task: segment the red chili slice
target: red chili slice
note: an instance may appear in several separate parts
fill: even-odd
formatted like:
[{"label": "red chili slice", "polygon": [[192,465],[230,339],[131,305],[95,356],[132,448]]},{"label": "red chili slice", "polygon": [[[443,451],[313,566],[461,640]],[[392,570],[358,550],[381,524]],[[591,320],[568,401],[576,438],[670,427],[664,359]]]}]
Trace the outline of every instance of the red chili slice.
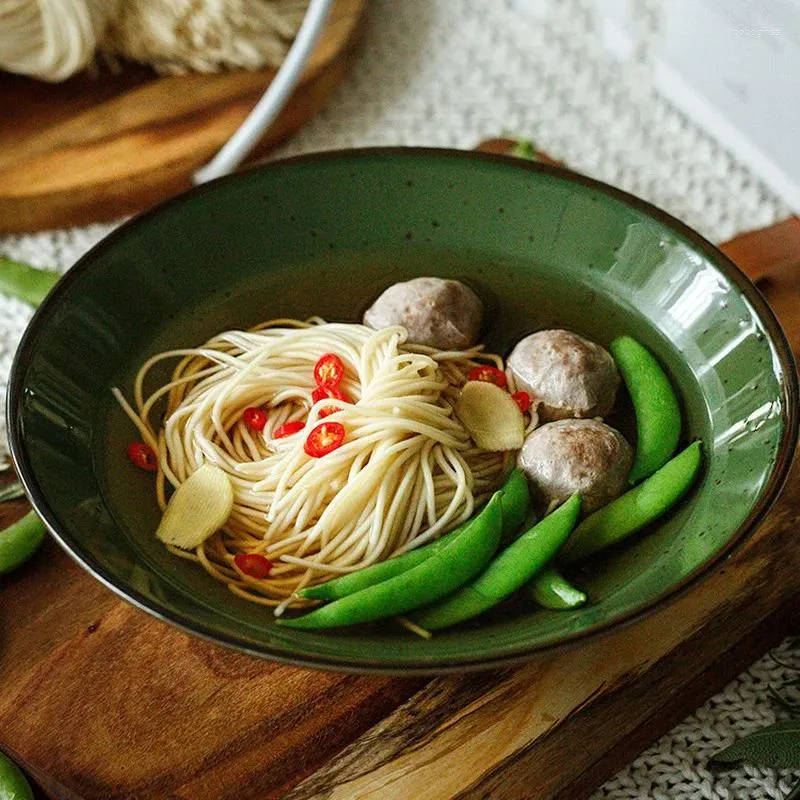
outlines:
[{"label": "red chili slice", "polygon": [[261,579],[268,577],[274,564],[268,558],[261,554],[257,553],[250,553],[248,554],[237,554],[234,558],[234,563],[239,570],[244,574],[252,578]]},{"label": "red chili slice", "polygon": [[492,383],[502,388],[506,388],[507,384],[507,377],[503,371],[495,367],[488,365],[479,365],[472,368],[467,375],[467,381],[480,381]]},{"label": "red chili slice", "polygon": [[340,357],[332,353],[327,353],[319,358],[314,368],[314,378],[318,387],[328,389],[334,389],[340,385],[345,375],[345,367],[343,362]]},{"label": "red chili slice", "polygon": [[343,442],[345,438],[345,429],[342,424],[335,422],[323,422],[312,429],[307,438],[304,445],[304,449],[307,455],[316,458],[324,456],[338,448]]},{"label": "red chili slice", "polygon": [[513,392],[511,396],[520,409],[522,413],[526,413],[530,409],[531,403],[531,397],[526,391],[522,391]]},{"label": "red chili slice", "polygon": [[277,439],[284,438],[301,430],[305,427],[305,423],[299,420],[297,420],[284,423],[284,424],[277,426],[273,432],[273,438]]},{"label": "red chili slice", "polygon": [[333,399],[340,400],[344,402],[349,402],[349,398],[338,388],[329,388],[319,387],[312,391],[312,402],[316,403],[324,399]]},{"label": "red chili slice", "polygon": [[246,407],[242,413],[242,417],[247,427],[254,431],[259,432],[263,430],[267,421],[267,414],[261,407]]},{"label": "red chili slice", "polygon": [[127,456],[132,463],[139,468],[148,471],[156,471],[158,468],[158,461],[157,456],[153,448],[146,444],[141,442],[131,442],[127,449]]},{"label": "red chili slice", "polygon": [[321,419],[326,417],[341,410],[341,407],[331,405],[321,408],[318,413],[318,417]]}]

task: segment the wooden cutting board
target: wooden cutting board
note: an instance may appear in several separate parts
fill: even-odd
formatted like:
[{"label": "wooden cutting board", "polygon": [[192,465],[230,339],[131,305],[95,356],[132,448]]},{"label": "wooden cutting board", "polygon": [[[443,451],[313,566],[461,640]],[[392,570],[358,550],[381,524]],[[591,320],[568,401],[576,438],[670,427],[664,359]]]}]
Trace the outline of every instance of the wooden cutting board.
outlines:
[{"label": "wooden cutting board", "polygon": [[[50,540],[31,562],[3,581],[0,599],[0,746],[23,764],[53,798],[72,800],[265,800],[282,797],[286,800],[580,800],[796,626],[800,616],[800,549],[796,545],[800,506],[800,467],[796,462],[784,494],[756,535],[712,575],[668,607],[573,650],[539,656],[520,668],[427,680],[342,675],[294,668],[260,661],[193,639],[125,604],[80,569]],[[800,219],[737,238],[723,247],[760,285],[784,324],[796,354],[800,351]],[[0,525],[25,510],[22,502],[0,507]],[[496,140],[485,148],[504,152],[509,143]]]},{"label": "wooden cutting board", "polygon": [[[143,209],[190,186],[190,175],[212,157],[245,118],[275,75],[275,69],[161,77],[144,68],[127,65],[119,74],[79,75],[61,84],[49,84],[0,72],[0,233],[25,232],[112,220]],[[289,103],[265,135],[254,156],[262,154],[291,134],[321,108],[333,88],[341,81],[351,64],[367,0],[335,0],[326,26]]]}]

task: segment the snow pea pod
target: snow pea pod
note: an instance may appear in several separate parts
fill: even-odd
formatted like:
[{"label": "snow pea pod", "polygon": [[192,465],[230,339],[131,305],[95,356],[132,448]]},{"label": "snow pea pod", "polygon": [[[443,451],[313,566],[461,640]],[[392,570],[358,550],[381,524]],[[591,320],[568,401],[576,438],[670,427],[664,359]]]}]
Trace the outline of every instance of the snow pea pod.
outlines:
[{"label": "snow pea pod", "polygon": [[409,616],[412,622],[427,630],[437,630],[471,619],[499,603],[530,580],[533,575],[550,561],[573,530],[580,510],[580,496],[576,493],[560,507],[524,533],[490,562],[488,566],[475,580],[441,601]]},{"label": "snow pea pod", "polygon": [[30,785],[22,772],[12,760],[2,752],[0,752],[0,800],[34,800],[34,796]]},{"label": "snow pea pod", "polygon": [[363,623],[403,614],[433,602],[464,585],[484,568],[498,547],[502,527],[501,492],[497,491],[489,502],[460,535],[449,540],[447,544],[422,563],[394,577],[321,607],[301,617],[278,619],[278,624],[287,627],[305,629],[322,629]]},{"label": "snow pea pod", "polygon": [[473,518],[470,518],[443,537],[430,543],[384,561],[376,563],[354,572],[346,574],[325,583],[302,589],[298,593],[301,598],[329,601],[337,600],[394,577],[417,566],[427,560],[465,530],[471,523]]},{"label": "snow pea pod", "polygon": [[6,573],[20,565],[33,555],[44,539],[46,534],[46,528],[34,511],[30,511],[18,521],[0,531],[0,574]]},{"label": "snow pea pod", "polygon": [[702,443],[696,440],[650,477],[609,504],[586,517],[576,528],[560,552],[559,559],[564,563],[572,563],[595,553],[616,543],[639,530],[664,514],[688,492],[700,471],[702,460]]},{"label": "snow pea pod", "polygon": [[38,306],[59,279],[60,275],[54,271],[35,268],[29,265],[0,256],[0,291],[23,300],[34,306]]},{"label": "snow pea pod", "polygon": [[610,349],[633,403],[637,429],[637,442],[634,460],[629,477],[629,483],[635,484],[651,475],[666,464],[677,448],[681,429],[681,416],[678,399],[668,377],[652,353],[630,336],[620,336],[611,343]]},{"label": "snow pea pod", "polygon": [[561,610],[576,608],[585,604],[588,598],[585,593],[573,585],[554,567],[549,566],[536,575],[528,585],[528,590],[531,597],[536,603],[548,609]]},{"label": "snow pea pod", "polygon": [[510,474],[502,488],[502,495],[501,499],[503,520],[501,538],[501,547],[509,543],[525,521],[530,509],[530,491],[527,479],[523,471],[519,468],[515,468]]},{"label": "snow pea pod", "polygon": [[[400,574],[422,563],[439,551],[468,527],[475,517],[471,517],[445,536],[426,545],[319,585],[303,589],[298,594],[304,598],[331,601],[347,596]],[[523,472],[517,468],[511,473],[502,488],[502,541],[510,540],[522,524],[530,509],[530,498],[528,484]]]},{"label": "snow pea pod", "polygon": [[[60,275],[54,271],[35,268],[27,264],[0,256],[0,291],[23,300],[37,307],[59,279]],[[41,544],[46,534],[46,528],[33,510],[15,523],[0,531],[0,574],[10,571],[31,557]],[[12,484],[5,489],[0,496],[0,501],[15,499],[23,493],[18,484]]]}]

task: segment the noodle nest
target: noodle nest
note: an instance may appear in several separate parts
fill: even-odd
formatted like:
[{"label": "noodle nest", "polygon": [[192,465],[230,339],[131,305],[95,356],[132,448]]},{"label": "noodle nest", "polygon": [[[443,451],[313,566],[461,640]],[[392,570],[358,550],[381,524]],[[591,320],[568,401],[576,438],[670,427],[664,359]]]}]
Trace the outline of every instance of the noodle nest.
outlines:
[{"label": "noodle nest", "polygon": [[[500,484],[508,455],[479,450],[452,410],[469,370],[480,361],[504,367],[499,356],[483,353],[481,346],[465,351],[446,352],[406,342],[407,330],[398,326],[375,330],[359,324],[329,323],[314,317],[310,321],[273,320],[248,331],[226,331],[198,348],[164,352],[147,360],[136,377],[131,405],[116,388],[113,392],[144,438],[158,453],[156,492],[162,511],[167,505],[168,486],[177,487],[206,461],[226,471],[234,491],[234,508],[225,526],[192,552],[168,546],[175,555],[199,562],[209,574],[246,599],[282,609],[305,604],[295,594],[301,587],[323,582],[425,544],[467,520]],[[347,370],[340,388],[346,399],[312,400],[314,364],[327,352],[340,356]],[[308,434],[322,419],[344,425],[346,436],[339,448],[317,459],[303,449]],[[268,577],[259,580],[243,574],[234,564],[236,554],[261,553],[274,564]],[[164,360],[180,358],[169,381],[146,395],[144,387],[151,369]],[[265,409],[268,421],[262,432],[251,431],[241,417],[245,407]],[[273,438],[277,427],[292,420],[306,423],[302,430],[284,438]]]}]

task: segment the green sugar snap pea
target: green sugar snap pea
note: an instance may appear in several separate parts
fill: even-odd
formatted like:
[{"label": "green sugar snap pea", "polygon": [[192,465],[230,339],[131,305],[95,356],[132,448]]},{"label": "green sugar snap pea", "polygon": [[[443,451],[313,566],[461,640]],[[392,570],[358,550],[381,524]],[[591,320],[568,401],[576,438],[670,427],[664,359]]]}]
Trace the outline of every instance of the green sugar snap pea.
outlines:
[{"label": "green sugar snap pea", "polygon": [[46,534],[46,528],[34,511],[30,511],[18,521],[0,531],[0,574],[6,573],[20,565],[33,555],[44,539]]},{"label": "green sugar snap pea", "polygon": [[34,800],[34,796],[30,786],[23,773],[10,758],[0,751],[0,800]]},{"label": "green sugar snap pea", "polygon": [[487,568],[472,582],[441,601],[410,616],[411,621],[427,630],[436,630],[454,625],[476,616],[497,604],[529,581],[533,575],[551,560],[574,528],[580,509],[580,496],[575,494],[560,507],[524,533],[490,562]]},{"label": "green sugar snap pea", "polygon": [[536,575],[528,585],[528,590],[532,599],[538,604],[548,609],[561,610],[576,608],[585,604],[588,598],[585,593],[573,585],[554,567],[549,566]]},{"label": "green sugar snap pea", "polygon": [[637,442],[634,460],[629,477],[630,484],[634,484],[650,476],[664,465],[674,453],[677,447],[681,430],[681,416],[678,400],[668,377],[654,356],[645,347],[629,336],[620,336],[611,343],[610,350],[621,374],[633,404],[637,429]]},{"label": "green sugar snap pea", "polygon": [[381,562],[376,563],[322,584],[302,589],[298,592],[299,596],[308,599],[331,601],[345,597],[394,577],[415,567],[427,560],[465,530],[473,522],[470,518],[443,537],[428,544]]},{"label": "green sugar snap pea", "polygon": [[[23,300],[34,306],[39,305],[61,276],[57,273],[49,270],[37,269],[29,265],[0,256],[0,291]],[[0,532],[0,574],[10,571],[24,562],[36,551],[45,537],[46,529],[34,512],[29,512],[23,518]],[[21,488],[18,494],[16,488],[10,486],[2,494],[0,501],[14,499],[22,494]]]},{"label": "green sugar snap pea", "polygon": [[529,485],[524,473],[520,468],[515,468],[510,474],[501,490],[502,518],[501,546],[505,545],[512,540],[526,519],[530,510],[531,501]]},{"label": "green sugar snap pea", "polygon": [[699,473],[702,462],[702,443],[696,440],[650,477],[609,504],[589,515],[576,528],[560,552],[559,557],[563,563],[572,563],[595,553],[616,543],[639,530],[664,514],[688,492]]},{"label": "green sugar snap pea", "polygon": [[448,543],[422,563],[389,579],[321,607],[302,617],[279,619],[278,624],[288,627],[306,629],[319,629],[359,624],[402,614],[433,602],[457,589],[469,581],[485,567],[498,547],[502,528],[501,491],[495,493],[489,502],[458,537],[448,539]]},{"label": "green sugar snap pea", "polygon": [[[415,549],[401,555],[372,565],[322,584],[301,590],[299,594],[302,598],[330,601],[339,599],[396,576],[424,562],[447,545],[470,525],[473,518],[470,518],[445,536],[431,543]],[[530,507],[530,497],[527,481],[520,469],[514,469],[502,488],[502,541],[510,540],[526,518]]]},{"label": "green sugar snap pea", "polygon": [[53,271],[35,268],[29,265],[0,256],[0,291],[23,300],[34,306],[38,306],[59,279],[60,275]]}]

